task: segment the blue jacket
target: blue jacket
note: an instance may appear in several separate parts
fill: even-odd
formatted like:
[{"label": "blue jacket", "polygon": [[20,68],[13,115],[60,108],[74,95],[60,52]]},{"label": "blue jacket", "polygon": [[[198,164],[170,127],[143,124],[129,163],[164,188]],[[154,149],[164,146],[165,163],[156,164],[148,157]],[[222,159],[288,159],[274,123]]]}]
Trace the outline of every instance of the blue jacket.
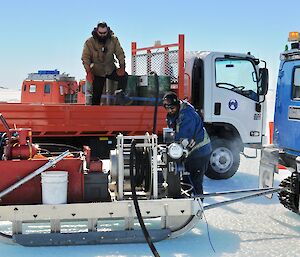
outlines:
[{"label": "blue jacket", "polygon": [[204,156],[210,154],[212,150],[211,144],[207,133],[204,127],[203,122],[201,118],[192,105],[185,101],[181,101],[178,116],[173,116],[167,115],[167,123],[169,128],[173,128],[175,132],[175,141],[179,141],[186,138],[190,143],[193,139],[195,141],[195,145],[192,148],[190,152],[189,158],[194,158]]}]

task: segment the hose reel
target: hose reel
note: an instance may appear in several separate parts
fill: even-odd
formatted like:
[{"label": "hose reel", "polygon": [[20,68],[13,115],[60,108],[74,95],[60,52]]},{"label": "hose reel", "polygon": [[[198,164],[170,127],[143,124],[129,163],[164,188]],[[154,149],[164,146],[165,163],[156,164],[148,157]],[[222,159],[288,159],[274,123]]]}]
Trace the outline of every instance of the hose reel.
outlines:
[{"label": "hose reel", "polygon": [[145,192],[147,192],[150,190],[151,182],[151,167],[149,149],[137,148],[135,148],[134,153],[135,157],[134,158],[135,178],[136,186],[141,187],[143,187]]},{"label": "hose reel", "polygon": [[[110,168],[111,182],[116,185],[115,191],[118,200],[123,199],[125,191],[130,191],[130,167],[132,164],[135,183],[139,190],[144,193],[147,198],[152,198],[156,199],[158,196],[158,187],[157,158],[157,154],[158,148],[157,139],[157,135],[151,135],[147,134],[139,136],[125,136],[121,134],[117,136],[117,146],[116,150],[111,151],[110,158],[111,167]],[[131,149],[131,140],[135,140],[135,145],[134,149]],[[130,151],[133,157],[130,159]]]}]

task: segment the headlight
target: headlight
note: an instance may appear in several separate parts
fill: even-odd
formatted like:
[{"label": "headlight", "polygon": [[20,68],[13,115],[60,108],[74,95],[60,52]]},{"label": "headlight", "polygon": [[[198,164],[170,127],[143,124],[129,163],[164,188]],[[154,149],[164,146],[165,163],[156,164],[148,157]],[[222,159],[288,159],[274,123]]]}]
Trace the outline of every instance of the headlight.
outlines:
[{"label": "headlight", "polygon": [[169,145],[167,149],[169,150],[167,152],[169,156],[173,159],[178,159],[182,157],[183,153],[183,148],[180,144],[174,143],[173,143]]}]

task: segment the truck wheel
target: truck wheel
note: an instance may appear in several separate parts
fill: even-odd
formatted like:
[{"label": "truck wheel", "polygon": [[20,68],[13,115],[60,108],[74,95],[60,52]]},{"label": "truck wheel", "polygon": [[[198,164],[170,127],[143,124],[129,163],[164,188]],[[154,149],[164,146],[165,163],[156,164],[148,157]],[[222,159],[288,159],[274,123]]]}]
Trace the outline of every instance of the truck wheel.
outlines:
[{"label": "truck wheel", "polygon": [[239,166],[240,162],[240,156],[239,152],[236,148],[232,142],[226,139],[214,138],[216,139],[212,139],[212,148],[213,150],[210,157],[210,160],[207,172],[204,174],[208,177],[212,179],[227,179],[233,176],[236,172]]}]

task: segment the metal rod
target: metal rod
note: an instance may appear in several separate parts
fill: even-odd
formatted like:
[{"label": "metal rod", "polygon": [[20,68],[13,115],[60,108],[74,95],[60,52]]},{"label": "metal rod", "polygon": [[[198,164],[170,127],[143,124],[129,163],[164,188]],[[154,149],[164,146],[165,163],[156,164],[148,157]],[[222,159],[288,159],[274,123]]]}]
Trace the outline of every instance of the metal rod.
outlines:
[{"label": "metal rod", "polygon": [[117,140],[117,149],[118,173],[117,171],[118,176],[117,193],[118,200],[123,200],[124,192],[124,157],[123,153],[124,147],[124,139],[123,135],[118,135]]},{"label": "metal rod", "polygon": [[152,154],[153,154],[152,158],[151,163],[153,166],[151,169],[151,171],[153,174],[153,179],[152,183],[153,189],[153,198],[156,199],[158,198],[158,179],[157,162],[157,137],[154,136],[152,139]]},{"label": "metal rod", "polygon": [[177,47],[179,45],[176,43],[172,44],[162,45],[149,47],[141,48],[137,48],[136,51],[141,51],[150,50],[162,48],[169,47],[169,48],[173,47]]},{"label": "metal rod", "polygon": [[284,189],[278,188],[273,188],[275,189],[263,190],[260,192],[253,194],[237,198],[221,202],[208,205],[203,207],[205,211],[206,210],[211,209],[218,207],[236,202],[247,199],[252,198],[259,196],[268,194],[283,190]]},{"label": "metal rod", "polygon": [[50,160],[45,164],[39,168],[22,179],[1,192],[0,193],[0,198],[1,198],[9,193],[20,186],[28,181],[41,173],[60,161],[70,153],[69,150],[67,150],[58,156],[51,160]]},{"label": "metal rod", "polygon": [[216,192],[204,194],[198,195],[193,196],[195,197],[204,198],[220,196],[222,195],[237,194],[247,193],[256,192],[269,191],[267,190],[277,189],[273,187],[271,188],[260,188],[250,189],[234,190],[230,191]]}]

